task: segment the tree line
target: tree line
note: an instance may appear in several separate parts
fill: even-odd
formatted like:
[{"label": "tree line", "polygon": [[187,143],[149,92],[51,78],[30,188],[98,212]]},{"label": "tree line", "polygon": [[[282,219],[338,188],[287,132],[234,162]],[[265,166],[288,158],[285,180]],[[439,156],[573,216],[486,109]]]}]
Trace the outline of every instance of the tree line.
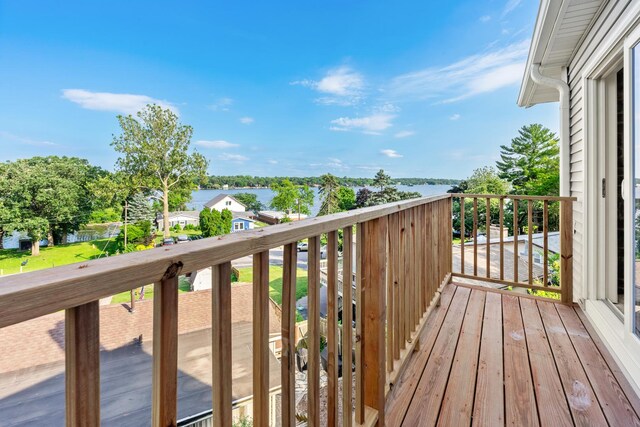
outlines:
[{"label": "tree line", "polygon": [[[274,185],[286,179],[295,185],[302,186],[321,186],[323,180],[322,176],[318,177],[264,177],[244,175],[236,175],[234,176],[210,176],[200,183],[201,189],[222,189],[225,185],[232,189],[237,188],[270,188]],[[432,178],[398,178],[393,181],[397,185],[453,185],[457,184],[461,181],[456,179]],[[373,185],[375,178],[342,177],[334,176],[340,186],[349,187],[363,187]]]}]

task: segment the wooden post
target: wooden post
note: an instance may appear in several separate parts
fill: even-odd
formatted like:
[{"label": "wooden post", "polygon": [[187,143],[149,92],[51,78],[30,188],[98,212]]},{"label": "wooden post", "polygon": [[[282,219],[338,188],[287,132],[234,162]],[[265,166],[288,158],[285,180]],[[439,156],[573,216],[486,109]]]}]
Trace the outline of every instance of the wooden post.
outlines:
[{"label": "wooden post", "polygon": [[[352,300],[353,246],[353,228],[351,226],[343,228],[343,308],[342,315],[343,323],[342,346],[342,367],[343,389],[343,427],[351,427],[352,423],[352,350],[353,345],[352,340],[353,306]],[[288,424],[283,423],[283,425],[292,425]]]},{"label": "wooden post", "polygon": [[543,286],[548,286],[548,201],[545,199],[543,207]]},{"label": "wooden post", "polygon": [[284,250],[283,266],[284,268],[283,274],[282,325],[282,343],[281,372],[282,396],[282,426],[296,425],[295,412],[295,340],[296,298],[297,253],[296,242],[285,245]]},{"label": "wooden post", "polygon": [[519,227],[518,220],[519,215],[518,208],[518,200],[514,198],[512,202],[513,204],[513,227],[514,249],[514,276],[513,281],[516,283],[520,282],[519,278],[518,269],[519,266],[518,259],[519,244],[518,237],[518,225]]},{"label": "wooden post", "polygon": [[528,232],[528,283],[533,285],[533,244],[532,240],[533,226],[533,200],[528,200],[528,218],[527,222]]},{"label": "wooden post", "polygon": [[315,236],[308,239],[308,338],[307,342],[308,346],[308,369],[307,373],[308,393],[308,425],[311,427],[319,427],[320,423],[320,405],[319,398],[320,384],[319,380],[320,372],[320,340],[319,327],[320,275],[320,240],[319,236]]},{"label": "wooden post", "polygon": [[269,425],[269,305],[269,252],[265,251],[253,255],[253,424],[260,427]]},{"label": "wooden post", "polygon": [[65,375],[66,393],[66,423],[67,427],[76,426],[100,426],[100,382],[99,349],[99,301],[94,301],[73,308],[67,309],[65,313],[65,363],[66,371]]},{"label": "wooden post", "polygon": [[156,427],[176,425],[177,411],[177,358],[178,336],[178,278],[183,264],[179,262],[171,265],[165,274],[161,282],[155,284],[154,288],[153,309],[153,368],[152,391],[152,425]]},{"label": "wooden post", "polygon": [[486,232],[486,277],[491,278],[491,260],[490,237],[490,225],[491,221],[490,204],[491,199],[487,197],[486,200],[485,224]]},{"label": "wooden post", "polygon": [[499,224],[500,232],[499,230],[500,253],[500,280],[504,280],[504,238],[503,234],[504,222],[504,198],[501,197],[499,200]]},{"label": "wooden post", "polygon": [[327,341],[328,371],[327,402],[328,410],[328,425],[333,426],[337,425],[338,417],[338,326],[338,291],[337,287],[338,283],[338,240],[336,231],[327,232],[327,309]]},{"label": "wooden post", "polygon": [[232,364],[231,311],[231,263],[227,262],[212,267],[212,375],[213,427],[232,426]]},{"label": "wooden post", "polygon": [[560,244],[561,257],[560,261],[561,297],[563,303],[573,303],[573,208],[572,201],[568,201],[562,200],[560,208],[560,235],[561,239]]},{"label": "wooden post", "polygon": [[478,235],[478,201],[475,196],[473,199],[473,226],[474,248],[473,276],[478,276],[478,245],[477,241]]},{"label": "wooden post", "polygon": [[460,196],[460,211],[461,227],[460,225],[461,233],[461,274],[465,274],[465,253],[464,249],[465,237],[465,210],[464,197]]},{"label": "wooden post", "polygon": [[363,325],[364,321],[363,306],[364,301],[363,294],[363,267],[367,262],[364,251],[365,240],[367,239],[365,232],[365,223],[359,223],[356,227],[356,292],[355,296],[356,302],[356,328],[355,351],[355,396],[354,419],[356,424],[362,424],[364,420],[364,384],[363,361]]},{"label": "wooden post", "polygon": [[363,249],[364,255],[361,260],[363,304],[361,308],[363,315],[362,335],[361,337],[363,349],[363,392],[364,404],[378,411],[377,426],[385,426],[384,414],[386,377],[385,362],[385,333],[384,329],[385,321],[386,252],[388,219],[383,217],[361,224],[364,228],[365,239]]}]

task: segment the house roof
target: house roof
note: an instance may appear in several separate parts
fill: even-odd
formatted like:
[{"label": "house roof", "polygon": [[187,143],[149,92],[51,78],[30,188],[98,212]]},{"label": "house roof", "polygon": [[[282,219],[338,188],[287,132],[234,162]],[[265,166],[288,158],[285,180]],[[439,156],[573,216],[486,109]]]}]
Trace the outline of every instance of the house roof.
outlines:
[{"label": "house roof", "polygon": [[233,219],[241,219],[246,220],[252,222],[256,222],[251,218],[249,216],[250,213],[246,212],[232,212]]},{"label": "house roof", "polygon": [[[268,217],[276,219],[281,219],[287,216],[286,212],[278,211],[265,210],[264,211],[260,211],[259,210],[258,215],[265,217]],[[307,216],[308,215],[295,213],[294,215],[293,213],[288,216],[292,217],[298,217],[298,215],[302,218],[307,218]]]},{"label": "house roof", "polygon": [[604,0],[541,0],[522,82],[518,98],[518,106],[527,107],[540,103],[559,101],[559,95],[556,89],[536,84],[532,79],[530,73],[533,64],[540,64],[542,73],[552,78],[561,78],[563,68],[567,67],[579,48],[586,34],[599,14],[605,2]]},{"label": "house roof", "polygon": [[[170,212],[169,215],[169,219],[177,218],[178,217],[182,216],[187,217],[198,220],[199,218],[200,211],[195,211],[191,210],[193,211],[180,211]],[[163,214],[159,214],[159,219],[163,219]]]},{"label": "house roof", "polygon": [[227,194],[221,193],[213,198],[203,205],[208,208],[212,208],[213,206],[226,198],[229,198],[239,204],[246,208],[246,206],[242,203],[232,196]]},{"label": "house roof", "polygon": [[[0,411],[3,415],[3,425],[40,425],[49,419],[64,419],[64,317],[64,311],[52,314],[0,329],[0,340],[3,344],[3,350],[0,354]],[[104,424],[123,425],[147,425],[151,417],[152,342],[153,330],[153,299],[136,302],[135,311],[131,314],[123,304],[100,306],[101,383],[102,399],[101,417]],[[178,302],[178,342],[178,417],[183,418],[211,409],[211,290],[181,293]],[[233,284],[232,289],[232,396],[234,402],[252,397],[252,284]],[[280,369],[278,360],[270,353],[269,358],[269,389],[280,387]],[[272,337],[280,334],[280,323],[273,306],[269,308],[269,330]]]}]

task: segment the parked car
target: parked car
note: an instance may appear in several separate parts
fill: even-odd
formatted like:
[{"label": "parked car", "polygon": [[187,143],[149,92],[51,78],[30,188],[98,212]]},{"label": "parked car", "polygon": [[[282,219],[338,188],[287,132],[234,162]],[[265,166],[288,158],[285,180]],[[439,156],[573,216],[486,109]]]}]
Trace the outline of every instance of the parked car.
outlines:
[{"label": "parked car", "polygon": [[177,243],[185,243],[189,241],[189,237],[186,235],[179,235],[177,238]]},{"label": "parked car", "polygon": [[297,251],[300,252],[304,252],[308,251],[308,243],[306,242],[299,242],[297,245]]},{"label": "parked car", "polygon": [[163,239],[162,245],[164,246],[171,245],[175,244],[175,240],[171,237]]}]

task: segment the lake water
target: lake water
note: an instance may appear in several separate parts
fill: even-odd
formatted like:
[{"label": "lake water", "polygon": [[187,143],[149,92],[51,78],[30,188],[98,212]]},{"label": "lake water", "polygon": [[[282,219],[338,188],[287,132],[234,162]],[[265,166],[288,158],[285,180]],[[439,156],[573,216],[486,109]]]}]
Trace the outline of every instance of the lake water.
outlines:
[{"label": "lake water", "polygon": [[[256,194],[259,201],[268,207],[273,197],[273,190],[266,188],[260,189],[241,189],[219,190],[200,190],[192,192],[192,200],[188,205],[189,208],[198,210],[202,209],[203,205],[210,200],[220,194],[232,194],[242,192]],[[413,186],[397,185],[399,191],[409,191],[418,192],[424,196],[436,195],[445,193],[452,187],[449,185],[419,185]],[[311,188],[315,194],[314,203],[311,209],[312,216],[317,215],[320,207],[320,200],[317,186]],[[356,193],[360,187],[354,187]]]}]

